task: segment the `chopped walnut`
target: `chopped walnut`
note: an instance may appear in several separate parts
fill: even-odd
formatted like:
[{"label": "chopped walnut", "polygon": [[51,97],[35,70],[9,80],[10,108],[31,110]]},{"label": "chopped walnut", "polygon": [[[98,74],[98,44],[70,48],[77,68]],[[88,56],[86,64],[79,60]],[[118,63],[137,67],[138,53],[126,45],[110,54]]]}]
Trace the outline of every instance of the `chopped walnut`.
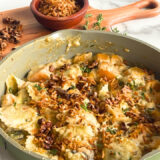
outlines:
[{"label": "chopped walnut", "polygon": [[93,61],[95,62],[91,62],[93,63],[87,67],[91,69],[92,69],[98,66],[98,62],[97,61]]},{"label": "chopped walnut", "polygon": [[10,17],[5,17],[7,18],[3,18],[3,23],[6,24],[15,25],[19,25],[20,23],[20,21],[12,18]]},{"label": "chopped walnut", "polygon": [[5,50],[5,49],[8,45],[8,43],[12,43],[15,44],[19,43],[21,38],[23,29],[22,28],[22,24],[21,26],[20,21],[17,20],[9,17],[5,18],[3,18],[2,22],[4,22],[2,23],[6,25],[6,26],[0,30],[0,50],[1,52]]},{"label": "chopped walnut", "polygon": [[38,121],[39,127],[39,131],[36,135],[36,137],[39,141],[40,145],[44,148],[48,150],[51,149],[54,141],[53,142],[52,131],[52,122],[49,122],[44,119],[39,119]]},{"label": "chopped walnut", "polygon": [[7,42],[4,40],[0,38],[0,49],[1,51],[5,49],[7,46]]}]

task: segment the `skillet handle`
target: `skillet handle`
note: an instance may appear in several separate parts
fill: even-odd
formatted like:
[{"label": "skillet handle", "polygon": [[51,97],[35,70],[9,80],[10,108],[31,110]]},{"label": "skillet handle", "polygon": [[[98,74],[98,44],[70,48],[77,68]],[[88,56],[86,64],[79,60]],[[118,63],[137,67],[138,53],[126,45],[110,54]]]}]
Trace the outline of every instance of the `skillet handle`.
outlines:
[{"label": "skillet handle", "polygon": [[[91,7],[90,11],[87,13],[94,13],[96,16],[101,13],[103,14],[104,22],[103,20],[103,25],[108,27],[118,23],[124,22],[130,20],[142,18],[144,18],[156,16],[160,14],[160,3],[156,0],[141,0],[139,1],[134,3],[126,6],[114,9],[108,10],[100,10],[94,9]],[[92,20],[94,20],[93,18]]]},{"label": "skillet handle", "polygon": [[137,2],[124,7],[119,8],[114,10],[113,11],[112,15],[111,15],[109,24],[112,25],[122,22],[130,20],[142,18],[146,18],[156,16],[160,14],[160,3],[158,1],[154,0],[142,0]]}]

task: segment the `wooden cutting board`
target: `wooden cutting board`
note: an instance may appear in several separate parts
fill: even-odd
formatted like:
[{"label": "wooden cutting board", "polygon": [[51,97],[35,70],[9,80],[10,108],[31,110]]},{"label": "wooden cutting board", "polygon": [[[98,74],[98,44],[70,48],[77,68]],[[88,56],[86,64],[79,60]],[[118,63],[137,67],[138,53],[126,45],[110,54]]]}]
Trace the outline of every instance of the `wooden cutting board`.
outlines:
[{"label": "wooden cutting board", "polygon": [[[110,10],[98,10],[91,7],[89,7],[87,13],[89,13],[93,15],[90,19],[91,24],[94,22],[96,22],[96,18],[98,14],[102,13],[104,19],[102,23],[102,26],[107,26],[108,24],[112,25],[126,21],[139,18],[145,18],[155,16],[159,14],[160,14],[160,3],[157,2],[159,1],[153,0],[141,0],[127,6],[122,7]],[[30,9],[30,7],[23,7],[25,8],[21,8],[2,12],[0,12],[0,29],[4,27],[2,23],[2,19],[6,17],[11,17],[21,21],[21,23],[23,26],[23,35],[21,39],[21,42],[15,45],[16,44],[10,44],[0,56],[0,58],[2,58],[9,53],[12,49],[22,45],[23,44],[29,41],[37,38],[51,33],[52,31],[49,30],[40,25],[34,17]],[[84,19],[79,25],[72,27],[75,29],[81,29],[84,24],[86,20]],[[151,6],[151,9],[144,10],[145,7],[148,7]]]},{"label": "wooden cutting board", "polygon": [[[2,23],[2,19],[6,17],[11,17],[21,21],[21,23],[23,26],[23,35],[21,39],[21,42],[15,45],[16,44],[9,44],[9,46],[3,52],[1,56],[0,54],[0,58],[2,58],[8,54],[12,49],[22,45],[23,44],[27,42],[40,37],[43,36],[47,35],[53,32],[45,28],[40,24],[37,21],[34,17],[30,9],[30,7],[25,7],[23,8],[15,9],[2,12],[0,12],[0,29],[4,27],[4,24]],[[82,24],[78,24],[80,25],[73,27],[76,29],[81,29]],[[93,11],[94,9],[90,7],[89,6],[88,12]],[[84,23],[85,19],[84,21],[81,23]]]}]

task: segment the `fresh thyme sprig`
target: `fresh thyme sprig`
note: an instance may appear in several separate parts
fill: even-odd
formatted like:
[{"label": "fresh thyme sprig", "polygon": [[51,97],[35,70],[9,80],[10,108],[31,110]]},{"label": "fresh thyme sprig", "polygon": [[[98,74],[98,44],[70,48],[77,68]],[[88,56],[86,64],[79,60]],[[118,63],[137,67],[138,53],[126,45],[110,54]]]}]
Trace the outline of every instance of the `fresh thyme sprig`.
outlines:
[{"label": "fresh thyme sprig", "polygon": [[106,30],[106,27],[102,27],[101,24],[104,19],[102,14],[99,14],[97,17],[97,22],[93,23],[93,29],[98,30],[104,30],[102,31]]},{"label": "fresh thyme sprig", "polygon": [[84,26],[83,24],[83,28],[84,30],[88,30],[89,21],[87,20],[85,24]]},{"label": "fresh thyme sprig", "polygon": [[117,27],[113,28],[111,26],[111,31],[115,33],[119,33],[120,32]]},{"label": "fresh thyme sprig", "polygon": [[88,30],[89,22],[88,18],[93,16],[91,15],[93,14],[86,14],[85,17],[86,20],[85,25],[82,26],[84,30]]},{"label": "fresh thyme sprig", "polygon": [[[90,29],[94,30],[98,30],[105,31],[107,29],[104,25],[104,27],[102,27],[102,22],[104,19],[102,14],[99,14],[97,17],[97,21],[93,23],[92,27]],[[84,25],[82,26],[84,30],[88,30],[89,28],[89,23],[90,25],[89,18],[93,16],[92,14],[86,14],[85,17],[86,21]],[[126,33],[120,33],[120,31],[116,26],[115,28],[111,27],[111,32],[118,33],[120,34],[127,35]]]},{"label": "fresh thyme sprig", "polygon": [[86,19],[93,16],[91,15],[93,14],[86,14],[85,17]]},{"label": "fresh thyme sprig", "polygon": [[127,33],[120,33],[120,31],[116,26],[115,28],[111,27],[111,32],[118,33],[125,35],[127,35]]},{"label": "fresh thyme sprig", "polygon": [[[101,24],[103,20],[103,16],[104,15],[100,14],[97,16],[97,20],[94,24],[93,22],[93,25],[91,29],[96,30],[102,30],[102,31],[106,30],[106,27],[102,27]],[[84,26],[83,24],[83,29],[86,30],[90,29],[89,28],[89,22],[88,18],[93,16],[91,15],[93,14],[87,14],[85,15],[86,21]]]}]

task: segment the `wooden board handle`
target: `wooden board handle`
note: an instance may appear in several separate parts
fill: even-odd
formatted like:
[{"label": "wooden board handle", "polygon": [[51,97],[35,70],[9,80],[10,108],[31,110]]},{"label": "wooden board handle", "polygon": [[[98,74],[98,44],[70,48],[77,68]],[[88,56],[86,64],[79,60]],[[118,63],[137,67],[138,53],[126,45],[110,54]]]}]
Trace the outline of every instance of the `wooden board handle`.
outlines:
[{"label": "wooden board handle", "polygon": [[139,1],[134,3],[127,6],[122,7],[114,9],[108,10],[99,10],[91,8],[89,12],[87,13],[91,13],[96,16],[92,18],[91,21],[93,22],[98,14],[102,13],[103,15],[104,20],[103,23],[104,26],[111,26],[118,23],[124,22],[130,20],[142,18],[152,17],[157,15],[160,14],[160,4],[158,1],[154,0],[141,0]]}]

